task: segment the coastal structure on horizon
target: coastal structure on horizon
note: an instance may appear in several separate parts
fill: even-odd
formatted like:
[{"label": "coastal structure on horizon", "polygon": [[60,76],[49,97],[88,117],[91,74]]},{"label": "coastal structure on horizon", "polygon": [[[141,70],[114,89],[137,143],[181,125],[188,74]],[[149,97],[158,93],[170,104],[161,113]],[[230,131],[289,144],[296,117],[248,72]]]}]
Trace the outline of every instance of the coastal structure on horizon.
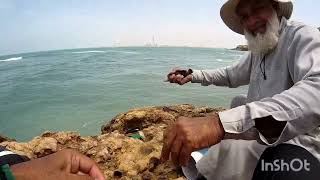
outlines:
[{"label": "coastal structure on horizon", "polygon": [[146,44],[145,43],[145,47],[158,47],[160,46],[156,43],[155,38],[153,35],[152,40],[152,41]]}]

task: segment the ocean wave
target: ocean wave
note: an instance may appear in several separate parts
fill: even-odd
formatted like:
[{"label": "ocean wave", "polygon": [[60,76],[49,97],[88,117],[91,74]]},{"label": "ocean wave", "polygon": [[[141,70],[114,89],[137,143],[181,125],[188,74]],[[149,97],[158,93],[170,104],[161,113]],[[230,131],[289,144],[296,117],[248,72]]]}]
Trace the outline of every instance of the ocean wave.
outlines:
[{"label": "ocean wave", "polygon": [[0,60],[0,62],[4,62],[15,61],[23,59],[23,57],[12,57],[14,58],[3,59],[5,60]]},{"label": "ocean wave", "polygon": [[142,59],[144,60],[155,60],[155,58],[151,58],[148,57],[144,58]]},{"label": "ocean wave", "polygon": [[220,62],[224,61],[221,59],[216,59],[216,61]]},{"label": "ocean wave", "polygon": [[108,50],[104,51],[98,50],[93,50],[89,51],[86,51],[72,52],[72,54],[81,54],[96,53],[115,53],[130,54],[140,54],[140,53],[132,51],[128,51],[112,50]]},{"label": "ocean wave", "polygon": [[72,54],[81,54],[94,53],[105,53],[106,51],[93,50],[91,51],[82,51],[76,52],[72,52]]},{"label": "ocean wave", "polygon": [[109,52],[113,53],[111,52],[117,53],[130,54],[141,54],[138,52],[132,51],[128,51],[114,50],[109,50],[105,52]]}]

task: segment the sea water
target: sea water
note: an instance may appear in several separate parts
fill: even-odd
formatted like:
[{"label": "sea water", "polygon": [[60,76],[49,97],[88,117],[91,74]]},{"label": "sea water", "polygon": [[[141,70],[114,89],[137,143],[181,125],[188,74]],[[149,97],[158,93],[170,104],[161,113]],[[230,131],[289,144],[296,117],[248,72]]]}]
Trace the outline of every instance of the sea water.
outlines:
[{"label": "sea water", "polygon": [[157,48],[137,47],[127,47],[125,48],[100,48],[64,50],[21,54],[4,56],[0,57],[0,133],[21,141],[29,140],[47,130],[54,131],[77,131],[84,135],[94,135],[99,134],[101,125],[109,121],[119,113],[128,111],[129,109],[150,106],[158,106],[180,104],[193,104],[197,106],[228,107],[232,98],[239,94],[246,94],[247,87],[232,89],[224,87],[209,86],[205,87],[198,84],[189,84],[181,86],[164,82],[166,75],[172,68],[177,67],[199,69],[213,69],[228,66],[237,62],[244,53],[225,49],[177,47],[161,47]]}]

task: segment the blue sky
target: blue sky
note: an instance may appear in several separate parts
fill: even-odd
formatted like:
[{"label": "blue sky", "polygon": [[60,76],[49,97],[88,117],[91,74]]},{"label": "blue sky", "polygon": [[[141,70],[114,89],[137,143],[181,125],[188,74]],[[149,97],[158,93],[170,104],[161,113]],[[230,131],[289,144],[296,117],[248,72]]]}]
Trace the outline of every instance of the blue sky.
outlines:
[{"label": "blue sky", "polygon": [[[0,20],[1,24],[0,43],[0,55],[25,52],[71,48],[100,47],[105,47],[117,45],[126,46],[134,46],[143,45],[150,42],[154,36],[156,42],[161,45],[219,47],[225,47],[229,48],[246,42],[243,37],[234,33],[225,26],[220,18],[219,13],[220,7],[226,0],[34,0],[30,1],[22,0],[0,0]],[[293,19],[302,21],[313,26],[320,26],[320,1],[314,0],[294,0],[295,6]]]}]

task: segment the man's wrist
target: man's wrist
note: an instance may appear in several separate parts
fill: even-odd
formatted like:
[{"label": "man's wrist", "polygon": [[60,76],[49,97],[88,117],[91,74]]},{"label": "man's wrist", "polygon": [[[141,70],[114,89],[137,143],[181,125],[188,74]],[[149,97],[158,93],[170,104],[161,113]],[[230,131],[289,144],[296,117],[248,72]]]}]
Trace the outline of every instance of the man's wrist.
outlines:
[{"label": "man's wrist", "polygon": [[217,132],[220,139],[222,140],[225,136],[226,133],[223,126],[218,114],[219,113],[215,113],[214,118],[212,119],[214,123],[213,125]]},{"label": "man's wrist", "polygon": [[226,133],[221,121],[218,114],[217,113],[217,118],[219,126],[219,130],[220,129],[222,133],[221,132],[222,138],[223,139],[225,137]]},{"label": "man's wrist", "polygon": [[[23,179],[25,179],[27,173],[28,176],[27,177],[32,177],[32,172],[28,167],[24,165],[26,163],[21,163],[13,165],[10,167],[13,175],[15,176],[16,180]],[[27,178],[29,179],[31,178]]]}]

